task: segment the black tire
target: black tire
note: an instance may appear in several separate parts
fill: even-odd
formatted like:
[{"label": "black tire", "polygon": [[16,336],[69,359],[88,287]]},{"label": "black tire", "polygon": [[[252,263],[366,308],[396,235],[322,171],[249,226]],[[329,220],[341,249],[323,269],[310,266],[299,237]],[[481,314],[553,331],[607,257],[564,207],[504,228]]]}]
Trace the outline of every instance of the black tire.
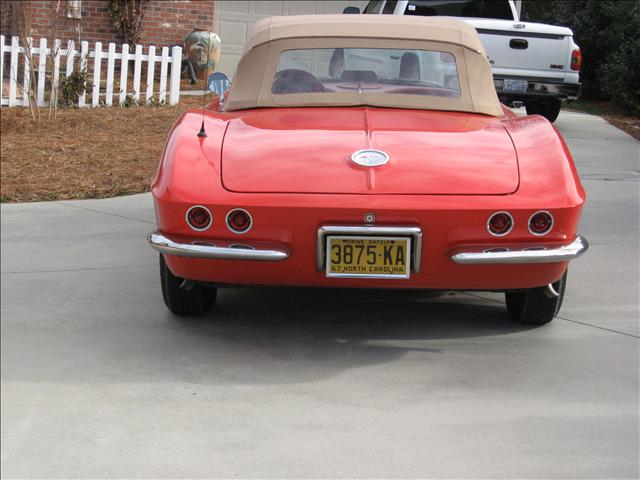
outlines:
[{"label": "black tire", "polygon": [[177,315],[201,315],[205,313],[212,307],[216,300],[217,294],[217,288],[207,288],[195,282],[190,289],[181,288],[184,279],[173,275],[166,264],[162,254],[159,254],[161,284],[163,296],[165,304],[170,311]]},{"label": "black tire", "polygon": [[528,115],[532,115],[537,114],[541,115],[547,119],[551,122],[554,122],[557,118],[561,109],[561,100],[555,100],[541,101],[536,101],[526,102],[525,106]]},{"label": "black tire", "polygon": [[542,325],[548,323],[555,318],[561,307],[565,291],[567,279],[567,272],[565,272],[561,279],[553,284],[554,289],[559,293],[559,297],[553,297],[548,294],[545,287],[533,288],[521,291],[505,292],[505,297],[507,309],[514,319],[522,323]]}]

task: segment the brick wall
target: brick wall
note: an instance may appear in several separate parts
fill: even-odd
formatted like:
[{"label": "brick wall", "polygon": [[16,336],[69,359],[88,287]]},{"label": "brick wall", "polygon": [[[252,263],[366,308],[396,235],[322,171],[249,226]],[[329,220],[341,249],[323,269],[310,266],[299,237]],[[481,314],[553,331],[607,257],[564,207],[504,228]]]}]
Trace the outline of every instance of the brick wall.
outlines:
[{"label": "brick wall", "polygon": [[[81,4],[81,19],[67,19],[67,0],[32,0],[24,3],[31,11],[31,36],[37,39],[41,37],[52,38],[52,30],[57,30],[56,37],[65,43],[68,39],[89,41],[91,47],[97,40],[105,44],[111,42],[119,44],[124,42],[124,35],[113,27],[110,15],[109,0],[83,0]],[[167,46],[181,44],[184,36],[195,28],[204,29],[213,29],[213,0],[148,0],[145,4],[140,44],[146,45]],[[11,3],[3,0],[0,4],[0,32],[7,37],[17,34],[16,26],[12,24]]]},{"label": "brick wall", "polygon": [[6,31],[7,32],[11,31],[11,9],[9,5],[5,2],[0,4],[0,31],[3,35],[7,35]]}]

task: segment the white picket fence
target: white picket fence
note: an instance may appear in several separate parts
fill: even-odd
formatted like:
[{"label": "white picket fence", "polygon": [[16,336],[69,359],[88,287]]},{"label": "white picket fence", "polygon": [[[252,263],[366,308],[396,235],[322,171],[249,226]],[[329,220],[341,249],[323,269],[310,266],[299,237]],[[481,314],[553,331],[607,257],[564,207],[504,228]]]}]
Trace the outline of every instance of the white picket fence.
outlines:
[{"label": "white picket fence", "polygon": [[[88,65],[93,64],[92,76],[89,80],[92,84],[90,107],[96,107],[101,105],[112,106],[116,95],[118,105],[127,101],[127,97],[140,104],[149,103],[152,99],[162,104],[166,103],[167,92],[169,96],[168,104],[175,105],[179,102],[182,48],[177,46],[171,48],[163,47],[160,56],[156,56],[156,46],[150,46],[146,55],[141,45],[136,45],[133,53],[129,53],[129,44],[123,44],[117,53],[115,43],[109,43],[107,50],[103,51],[101,42],[96,42],[93,50],[89,52],[88,41],[81,42],[80,50],[76,50],[74,42],[70,40],[65,49],[61,48],[61,42],[55,39],[53,49],[55,55],[51,72],[50,87],[57,86],[60,78],[60,69],[61,57],[66,57],[65,77],[73,72],[75,58],[79,56],[80,70],[87,71]],[[0,104],[4,106],[28,106],[28,98],[30,86],[29,63],[24,47],[19,45],[19,37],[13,36],[10,44],[5,45],[5,37],[0,34],[0,79],[2,79],[2,89]],[[47,59],[52,50],[47,47],[47,38],[40,38],[39,47],[33,47],[33,40],[29,38],[27,48],[31,49],[34,64],[37,57],[36,86],[36,97],[38,106],[48,106],[48,101],[45,94]],[[114,92],[114,74],[117,60],[120,65],[120,73],[119,92]],[[146,74],[146,85],[143,102],[140,87],[144,61],[147,63]],[[131,92],[126,91],[129,78],[129,61],[133,61],[133,88]],[[20,61],[23,65],[22,94],[18,97],[18,86],[21,81],[18,77]],[[100,88],[104,58],[106,62],[106,79],[104,91]],[[85,91],[80,97],[78,103],[79,108],[89,106]],[[157,90],[154,88],[156,64],[159,64],[159,84]],[[10,55],[9,69],[5,80],[5,54]],[[171,66],[168,93],[167,90],[167,79],[169,63]]]}]

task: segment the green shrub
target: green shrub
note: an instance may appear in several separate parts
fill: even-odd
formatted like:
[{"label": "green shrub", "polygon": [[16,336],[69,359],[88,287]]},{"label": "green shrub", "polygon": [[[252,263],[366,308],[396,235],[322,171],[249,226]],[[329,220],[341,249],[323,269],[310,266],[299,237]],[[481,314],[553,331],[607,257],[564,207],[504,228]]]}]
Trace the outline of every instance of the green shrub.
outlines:
[{"label": "green shrub", "polygon": [[633,115],[640,116],[640,69],[638,62],[633,60],[640,50],[640,40],[638,38],[626,42],[599,68],[599,77],[601,80],[602,88],[609,96],[613,102],[617,105],[626,113]]},{"label": "green shrub", "polygon": [[131,94],[127,94],[124,99],[120,104],[121,107],[129,108],[130,107],[136,107],[140,105],[139,101],[135,99],[133,95]]},{"label": "green shrub", "polygon": [[640,29],[640,1],[636,0],[522,0],[522,20],[566,26],[573,30],[575,42],[580,46],[583,56],[583,64],[580,77],[583,85],[583,98],[612,100],[628,112],[637,111],[638,71],[633,48],[637,56],[638,33]]},{"label": "green shrub", "polygon": [[68,76],[62,76],[59,82],[58,89],[58,105],[64,107],[69,107],[77,105],[79,98],[90,86],[87,80],[87,71],[75,70]]}]

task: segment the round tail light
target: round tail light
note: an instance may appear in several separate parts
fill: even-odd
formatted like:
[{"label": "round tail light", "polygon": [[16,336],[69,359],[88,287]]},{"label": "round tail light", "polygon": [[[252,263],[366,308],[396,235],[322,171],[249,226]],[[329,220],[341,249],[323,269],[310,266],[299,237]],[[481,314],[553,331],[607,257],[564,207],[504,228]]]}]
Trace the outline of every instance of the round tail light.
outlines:
[{"label": "round tail light", "polygon": [[248,211],[241,209],[233,209],[227,214],[226,221],[228,227],[232,232],[237,233],[246,233],[251,228],[252,224],[252,218]]},{"label": "round tail light", "polygon": [[553,217],[549,212],[545,211],[538,211],[531,216],[529,220],[529,230],[533,235],[540,236],[547,234],[551,229],[553,225]]},{"label": "round tail light", "polygon": [[489,218],[487,224],[487,228],[490,233],[495,236],[502,236],[506,235],[510,232],[513,227],[514,223],[512,216],[507,212],[501,211],[492,214]]},{"label": "round tail light", "polygon": [[189,208],[186,215],[186,220],[189,226],[193,229],[197,231],[202,231],[207,229],[211,226],[212,220],[211,214],[207,208],[203,206],[197,205]]}]

